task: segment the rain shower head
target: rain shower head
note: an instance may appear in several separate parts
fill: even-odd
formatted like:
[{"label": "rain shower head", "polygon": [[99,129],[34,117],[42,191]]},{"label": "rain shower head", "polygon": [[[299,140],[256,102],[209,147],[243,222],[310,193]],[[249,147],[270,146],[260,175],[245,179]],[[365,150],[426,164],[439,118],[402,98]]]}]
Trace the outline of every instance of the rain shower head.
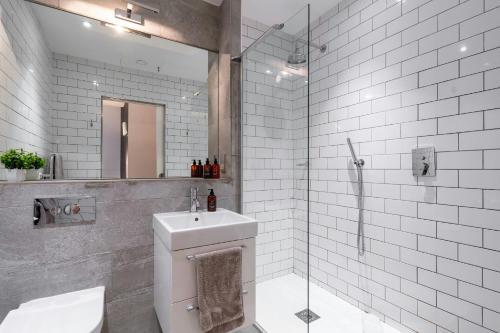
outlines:
[{"label": "rain shower head", "polygon": [[294,52],[288,56],[287,64],[294,66],[298,66],[306,63],[307,61],[306,55],[304,53],[300,52],[299,48],[296,48]]},{"label": "rain shower head", "polygon": [[[307,42],[301,39],[297,39],[295,43],[295,51],[288,56],[287,63],[287,67],[294,68],[292,69],[297,69],[301,67],[305,64],[307,63],[307,57],[305,53],[301,51],[299,46],[298,44],[299,42],[307,46]],[[327,50],[327,46],[325,45],[318,45],[314,43],[309,43],[310,46],[320,50],[321,53],[325,53]]]},{"label": "rain shower head", "polygon": [[[300,38],[299,38],[294,42],[295,47],[293,52],[288,56],[287,61],[287,67],[298,70],[305,64],[307,63],[307,56],[305,52],[301,51],[301,47],[300,49],[299,44],[300,43],[307,46],[308,42],[307,42]],[[285,26],[284,22],[279,24],[274,24],[270,30],[259,38],[264,38],[269,33],[273,31],[281,31]],[[308,43],[310,46],[320,50],[321,53],[325,53],[327,50],[327,45],[323,44],[324,45],[320,45],[313,43]]]}]

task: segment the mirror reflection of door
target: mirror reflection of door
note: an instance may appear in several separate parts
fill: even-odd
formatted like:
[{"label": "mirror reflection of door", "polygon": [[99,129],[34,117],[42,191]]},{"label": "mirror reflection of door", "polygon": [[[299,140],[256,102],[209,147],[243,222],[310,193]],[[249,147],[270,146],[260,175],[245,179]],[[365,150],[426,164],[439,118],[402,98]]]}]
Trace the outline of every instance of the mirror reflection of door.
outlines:
[{"label": "mirror reflection of door", "polygon": [[164,159],[164,117],[165,111],[164,106],[153,104],[131,101],[111,99],[103,99],[102,104],[102,178],[120,178],[124,179],[151,178],[160,178],[164,177],[165,164]]}]

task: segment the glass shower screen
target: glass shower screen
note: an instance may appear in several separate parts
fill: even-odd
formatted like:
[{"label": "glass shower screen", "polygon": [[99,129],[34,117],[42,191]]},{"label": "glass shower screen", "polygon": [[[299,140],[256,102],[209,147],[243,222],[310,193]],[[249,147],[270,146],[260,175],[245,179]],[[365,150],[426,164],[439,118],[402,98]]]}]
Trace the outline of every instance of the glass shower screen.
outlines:
[{"label": "glass shower screen", "polygon": [[244,214],[255,218],[259,223],[259,233],[257,239],[257,258],[256,262],[257,290],[256,312],[257,326],[263,331],[269,333],[308,333],[308,321],[312,319],[308,311],[309,269],[309,107],[309,5],[285,22],[277,22],[267,30],[259,25],[252,26],[253,22],[244,22],[243,29],[260,30],[261,37],[253,42],[243,53],[242,61],[242,209]]}]

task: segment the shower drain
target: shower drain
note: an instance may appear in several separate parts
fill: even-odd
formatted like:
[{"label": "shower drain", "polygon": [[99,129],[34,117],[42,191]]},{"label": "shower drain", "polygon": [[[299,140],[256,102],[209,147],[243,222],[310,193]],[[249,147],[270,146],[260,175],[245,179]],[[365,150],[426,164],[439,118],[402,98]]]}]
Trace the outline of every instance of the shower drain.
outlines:
[{"label": "shower drain", "polygon": [[317,314],[312,311],[308,309],[305,309],[295,314],[297,317],[306,323],[310,323],[320,318]]}]

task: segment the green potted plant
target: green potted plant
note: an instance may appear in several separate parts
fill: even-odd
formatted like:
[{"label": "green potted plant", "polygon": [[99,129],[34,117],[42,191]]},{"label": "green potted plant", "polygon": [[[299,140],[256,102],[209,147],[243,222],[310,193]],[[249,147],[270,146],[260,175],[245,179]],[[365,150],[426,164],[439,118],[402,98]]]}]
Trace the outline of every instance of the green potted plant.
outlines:
[{"label": "green potted plant", "polygon": [[23,157],[24,164],[22,168],[26,169],[26,180],[39,180],[40,176],[41,170],[45,164],[45,160],[37,155],[36,153],[25,153]]},{"label": "green potted plant", "polygon": [[12,182],[21,181],[25,181],[26,172],[24,169],[24,154],[23,150],[17,149],[11,149],[0,155],[0,162],[5,166],[6,170],[5,169],[6,180]]}]

